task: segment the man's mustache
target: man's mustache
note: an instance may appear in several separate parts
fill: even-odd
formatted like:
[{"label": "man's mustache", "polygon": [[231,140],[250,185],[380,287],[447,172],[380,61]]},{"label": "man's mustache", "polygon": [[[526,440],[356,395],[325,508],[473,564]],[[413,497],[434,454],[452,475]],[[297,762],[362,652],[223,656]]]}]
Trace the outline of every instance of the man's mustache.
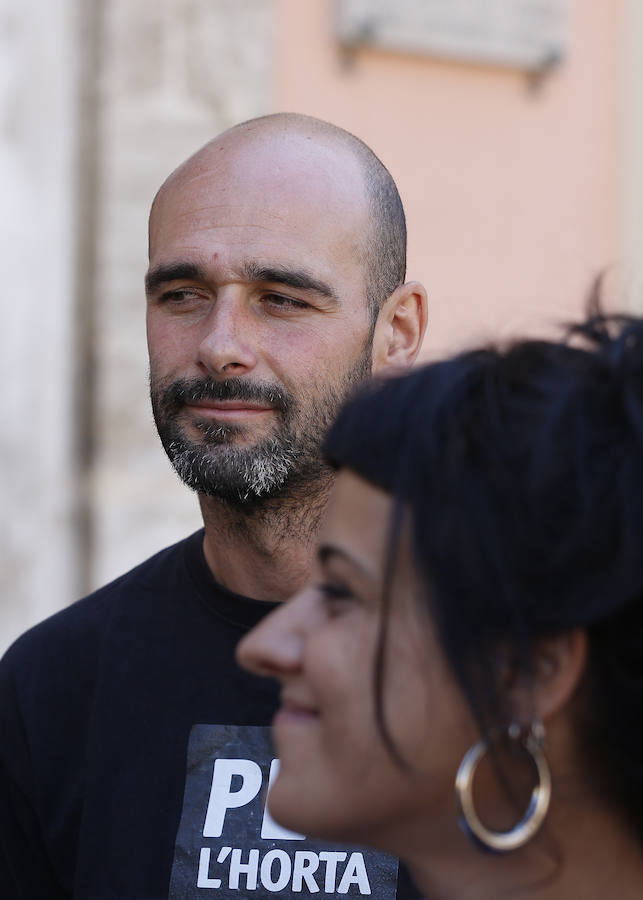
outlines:
[{"label": "man's mustache", "polygon": [[222,380],[207,378],[177,379],[161,391],[161,403],[166,414],[176,413],[187,403],[207,400],[214,401],[224,401],[237,400],[262,405],[271,406],[285,414],[293,406],[293,397],[281,387],[267,382],[250,381],[244,378],[234,377]]}]

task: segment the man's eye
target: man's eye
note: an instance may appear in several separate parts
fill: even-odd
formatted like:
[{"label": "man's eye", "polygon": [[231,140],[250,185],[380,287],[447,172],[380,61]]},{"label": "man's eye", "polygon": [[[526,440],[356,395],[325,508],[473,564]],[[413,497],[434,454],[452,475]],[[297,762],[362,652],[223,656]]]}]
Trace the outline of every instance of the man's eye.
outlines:
[{"label": "man's eye", "polygon": [[203,297],[196,291],[192,289],[175,289],[163,292],[159,298],[159,302],[164,303],[182,304],[199,302]]},{"label": "man's eye", "polygon": [[302,300],[274,293],[268,293],[263,296],[264,302],[273,308],[283,310],[290,310],[307,309],[309,304]]}]

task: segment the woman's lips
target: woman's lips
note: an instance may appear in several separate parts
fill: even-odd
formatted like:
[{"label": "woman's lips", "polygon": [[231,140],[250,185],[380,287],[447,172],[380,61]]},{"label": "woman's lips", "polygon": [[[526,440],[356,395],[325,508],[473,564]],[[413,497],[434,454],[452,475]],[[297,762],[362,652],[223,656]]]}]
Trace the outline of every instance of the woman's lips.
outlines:
[{"label": "woman's lips", "polygon": [[318,718],[319,714],[317,710],[308,704],[304,704],[294,700],[282,698],[281,705],[274,716],[273,725],[284,724],[302,724]]}]

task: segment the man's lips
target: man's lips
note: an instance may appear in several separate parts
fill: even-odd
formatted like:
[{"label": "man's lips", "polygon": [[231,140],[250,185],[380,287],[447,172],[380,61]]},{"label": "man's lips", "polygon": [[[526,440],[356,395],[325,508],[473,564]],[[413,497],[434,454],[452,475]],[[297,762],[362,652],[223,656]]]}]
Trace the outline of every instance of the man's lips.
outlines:
[{"label": "man's lips", "polygon": [[269,405],[255,404],[247,401],[233,400],[201,400],[197,401],[188,401],[185,405],[187,409],[193,411],[202,417],[209,417],[221,420],[240,418],[249,418],[274,412],[274,407]]}]

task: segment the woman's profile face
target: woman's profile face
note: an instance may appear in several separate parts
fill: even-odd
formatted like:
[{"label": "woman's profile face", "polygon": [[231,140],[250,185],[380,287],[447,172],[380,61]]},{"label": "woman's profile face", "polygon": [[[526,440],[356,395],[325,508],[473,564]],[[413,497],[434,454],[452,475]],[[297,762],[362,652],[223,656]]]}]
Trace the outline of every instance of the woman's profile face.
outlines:
[{"label": "woman's profile face", "polygon": [[374,684],[376,647],[382,622],[383,583],[392,501],[391,496],[345,469],[339,473],[321,536],[311,585],[262,622],[240,645],[239,658],[243,666],[278,679],[282,683],[281,706],[274,719],[274,739],[281,766],[270,796],[270,810],[277,821],[300,833],[337,840],[367,842],[399,854],[420,822],[430,818],[431,830],[457,831],[453,794],[454,779],[461,757],[476,736],[472,718],[438,645],[414,574],[407,535],[400,541],[387,622],[383,698],[384,717],[397,750],[409,766],[399,766],[388,751],[377,726]]}]

